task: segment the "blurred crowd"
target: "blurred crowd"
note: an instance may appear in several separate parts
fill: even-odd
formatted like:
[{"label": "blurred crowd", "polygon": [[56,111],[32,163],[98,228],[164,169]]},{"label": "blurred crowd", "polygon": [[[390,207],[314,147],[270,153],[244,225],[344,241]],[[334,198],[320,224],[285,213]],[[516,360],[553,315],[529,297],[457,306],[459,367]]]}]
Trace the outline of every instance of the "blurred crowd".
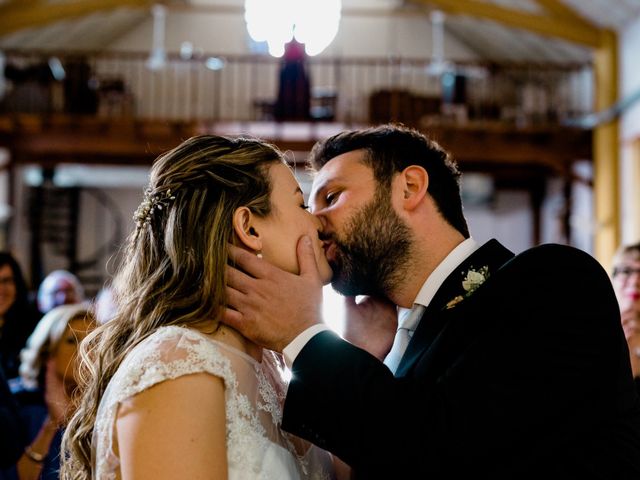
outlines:
[{"label": "blurred crowd", "polygon": [[65,420],[72,412],[72,394],[77,383],[75,364],[79,344],[97,323],[107,321],[113,313],[113,304],[109,287],[105,286],[94,299],[86,298],[82,284],[73,273],[63,270],[52,271],[43,280],[34,294],[28,287],[19,264],[9,252],[0,252],[0,480],[58,479],[60,445]]}]

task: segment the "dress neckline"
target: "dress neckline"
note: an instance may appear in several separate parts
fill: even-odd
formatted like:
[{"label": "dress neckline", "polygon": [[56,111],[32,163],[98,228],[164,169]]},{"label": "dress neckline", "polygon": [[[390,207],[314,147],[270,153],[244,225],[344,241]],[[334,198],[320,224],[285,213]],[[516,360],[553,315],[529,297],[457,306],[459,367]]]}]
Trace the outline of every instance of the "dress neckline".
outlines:
[{"label": "dress neckline", "polygon": [[[233,346],[210,337],[209,335],[194,328],[189,327],[185,326],[173,325],[159,327],[167,329],[170,328],[174,328],[178,329],[182,331],[186,331],[194,333],[210,342],[211,342],[243,358],[255,367],[259,367],[262,365],[262,361],[257,360],[247,353]],[[263,351],[263,357],[264,359],[264,348]]]}]

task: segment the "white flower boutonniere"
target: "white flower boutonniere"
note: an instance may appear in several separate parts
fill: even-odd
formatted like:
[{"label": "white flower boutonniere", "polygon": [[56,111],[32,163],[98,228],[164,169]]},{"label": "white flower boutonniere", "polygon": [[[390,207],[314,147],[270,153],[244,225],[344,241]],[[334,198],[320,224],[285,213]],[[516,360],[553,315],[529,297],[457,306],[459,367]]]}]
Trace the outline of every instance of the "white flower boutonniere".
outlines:
[{"label": "white flower boutonniere", "polygon": [[484,266],[477,270],[470,268],[467,272],[462,284],[465,294],[463,295],[458,295],[446,304],[445,308],[450,309],[463,300],[471,295],[478,287],[484,283],[489,276],[488,266]]}]

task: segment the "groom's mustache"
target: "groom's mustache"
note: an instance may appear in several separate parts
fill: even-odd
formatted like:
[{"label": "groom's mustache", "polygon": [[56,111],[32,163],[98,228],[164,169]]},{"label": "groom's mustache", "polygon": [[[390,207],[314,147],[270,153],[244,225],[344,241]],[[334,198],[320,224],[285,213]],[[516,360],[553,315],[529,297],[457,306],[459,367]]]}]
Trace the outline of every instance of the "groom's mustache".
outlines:
[{"label": "groom's mustache", "polygon": [[[326,257],[330,262],[336,258],[334,258],[336,250],[340,250],[341,244],[337,239],[335,235],[327,233],[319,232],[319,238],[322,242],[322,247]],[[334,253],[330,253],[331,250]]]},{"label": "groom's mustache", "polygon": [[318,234],[320,240],[323,241],[331,241],[335,242],[335,235],[326,233],[320,232]]}]

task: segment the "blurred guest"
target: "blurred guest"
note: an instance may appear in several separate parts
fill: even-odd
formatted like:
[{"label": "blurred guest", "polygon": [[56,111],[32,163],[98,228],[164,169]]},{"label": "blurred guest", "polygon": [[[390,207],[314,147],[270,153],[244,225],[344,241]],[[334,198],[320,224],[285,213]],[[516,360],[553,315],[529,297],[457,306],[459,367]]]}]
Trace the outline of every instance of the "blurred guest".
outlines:
[{"label": "blurred guest", "polygon": [[37,323],[39,317],[38,313],[30,304],[28,300],[28,290],[20,268],[17,262],[9,252],[0,252],[0,366],[7,378],[12,378],[18,375],[19,359],[19,353]]},{"label": "blurred guest", "polygon": [[113,288],[110,283],[106,283],[97,294],[94,302],[93,309],[97,324],[101,325],[109,321],[115,316],[117,308],[115,301]]},{"label": "blurred guest", "polygon": [[65,270],[55,270],[45,277],[38,290],[37,299],[38,309],[44,314],[57,306],[71,304],[80,303],[85,301],[84,290],[80,282],[76,276],[70,272]]},{"label": "blurred guest", "polygon": [[640,242],[623,246],[619,249],[614,258],[613,285],[620,305],[622,326],[628,343],[632,370],[639,391],[640,393]]},{"label": "blurred guest", "polygon": [[0,367],[0,480],[5,478],[2,469],[13,465],[20,457],[26,444],[26,428],[20,416],[18,405],[8,386],[4,374]]},{"label": "blurred guest", "polygon": [[21,355],[20,378],[12,384],[12,389],[20,405],[22,417],[27,421],[29,442],[17,464],[17,471],[19,479],[57,479],[60,465],[59,455],[62,436],[62,426],[69,411],[71,395],[77,384],[75,374],[75,361],[78,344],[87,334],[93,324],[93,316],[84,304],[58,306],[48,312],[38,324]]},{"label": "blurred guest", "polygon": [[310,110],[311,86],[309,77],[306,68],[306,56],[304,44],[298,43],[295,39],[285,45],[285,50],[279,75],[279,83],[278,94],[274,110],[275,119],[279,121],[300,120],[310,120]]}]

